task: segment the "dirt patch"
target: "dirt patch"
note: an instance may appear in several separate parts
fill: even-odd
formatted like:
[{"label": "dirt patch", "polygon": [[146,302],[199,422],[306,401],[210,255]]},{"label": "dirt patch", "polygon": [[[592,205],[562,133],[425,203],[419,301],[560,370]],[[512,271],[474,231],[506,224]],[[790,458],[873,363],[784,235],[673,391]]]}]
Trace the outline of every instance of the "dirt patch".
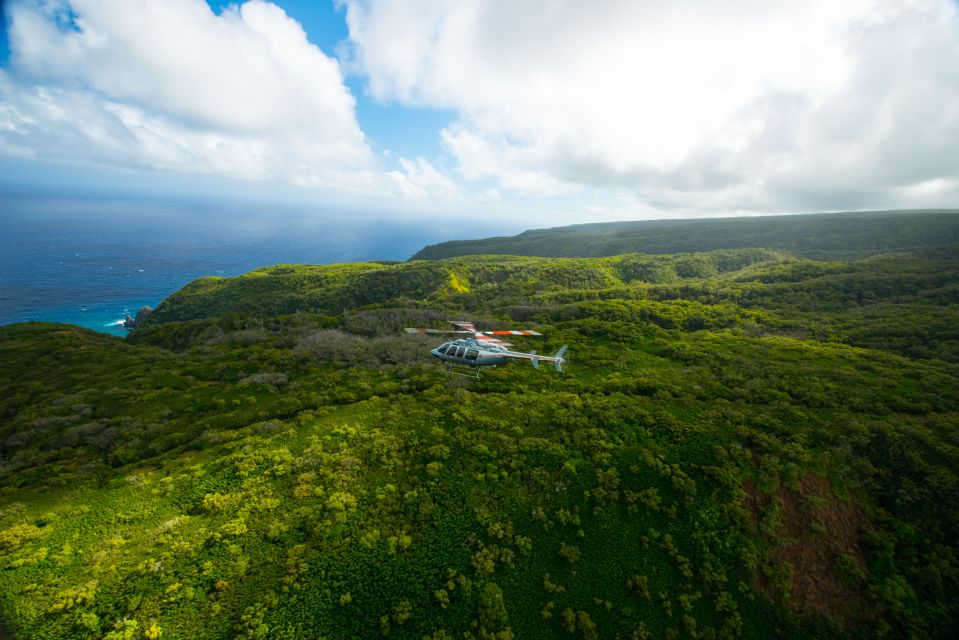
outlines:
[{"label": "dirt patch", "polygon": [[756,528],[775,545],[756,573],[756,582],[761,590],[799,615],[821,614],[843,625],[876,617],[876,612],[867,604],[864,579],[868,569],[861,545],[861,529],[866,517],[856,503],[839,501],[833,493],[828,479],[811,474],[802,478],[799,490],[783,486],[771,493],[762,493],[751,481],[744,484],[746,494],[745,507],[751,512]]}]

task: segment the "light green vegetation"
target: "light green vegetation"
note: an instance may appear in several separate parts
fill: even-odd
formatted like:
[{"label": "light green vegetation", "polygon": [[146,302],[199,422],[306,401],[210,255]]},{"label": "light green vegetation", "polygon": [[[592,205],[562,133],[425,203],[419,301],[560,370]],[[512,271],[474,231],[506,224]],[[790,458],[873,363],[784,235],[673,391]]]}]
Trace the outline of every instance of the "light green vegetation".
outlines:
[{"label": "light green vegetation", "polygon": [[748,217],[744,218],[660,220],[587,224],[525,231],[517,236],[446,242],[425,247],[413,259],[437,259],[480,254],[509,254],[554,257],[583,257],[615,255],[630,252],[659,254],[756,247],[774,248],[814,258],[848,258],[899,250],[926,250],[954,245],[959,241],[959,210],[920,210],[912,211],[855,212],[828,214]]},{"label": "light green vegetation", "polygon": [[[481,257],[399,264],[270,267],[233,279],[201,279],[169,298],[127,342],[67,325],[23,324],[0,328],[0,615],[19,638],[590,638],[947,637],[957,631],[959,576],[959,355],[956,260],[901,254],[851,261],[818,262],[762,249],[693,254],[572,259]],[[401,334],[403,326],[443,326],[444,319],[473,319],[481,326],[538,329],[545,337],[517,345],[549,353],[568,343],[574,363],[564,375],[515,364],[486,371],[479,381],[446,378],[427,352],[441,340]]]}]

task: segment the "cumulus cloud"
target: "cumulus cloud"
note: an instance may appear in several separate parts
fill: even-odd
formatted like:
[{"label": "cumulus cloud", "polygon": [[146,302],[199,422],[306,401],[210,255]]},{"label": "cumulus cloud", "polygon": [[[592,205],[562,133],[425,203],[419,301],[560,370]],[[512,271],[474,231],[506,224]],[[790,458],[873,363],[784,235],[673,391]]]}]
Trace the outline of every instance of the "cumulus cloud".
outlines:
[{"label": "cumulus cloud", "polygon": [[401,157],[397,161],[403,171],[388,171],[386,176],[394,186],[393,193],[417,200],[433,197],[448,199],[460,199],[462,195],[459,189],[447,175],[424,158],[418,157],[414,160]]},{"label": "cumulus cloud", "polygon": [[8,9],[11,58],[8,71],[0,71],[0,155],[212,174],[248,180],[277,180],[309,185],[361,186],[376,179],[376,160],[357,122],[354,99],[344,84],[338,63],[308,41],[302,27],[271,2],[253,0],[215,14],[203,0],[14,0]]},{"label": "cumulus cloud", "polygon": [[950,204],[959,196],[959,156],[952,147],[959,134],[959,21],[953,0],[759,0],[651,2],[624,0],[598,4],[569,0],[542,2],[507,0],[341,0],[347,8],[351,65],[369,76],[369,93],[381,101],[454,110],[459,116],[441,135],[466,179],[494,179],[502,190],[561,195],[583,187],[627,189],[643,203],[666,209],[707,210],[797,210]]}]

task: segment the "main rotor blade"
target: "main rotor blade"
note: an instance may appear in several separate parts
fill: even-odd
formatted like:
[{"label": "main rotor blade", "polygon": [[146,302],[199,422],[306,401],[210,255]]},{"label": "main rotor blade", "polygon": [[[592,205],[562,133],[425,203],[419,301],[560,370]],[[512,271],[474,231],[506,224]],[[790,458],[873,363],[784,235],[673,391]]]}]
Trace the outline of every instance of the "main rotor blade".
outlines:
[{"label": "main rotor blade", "polygon": [[455,325],[466,331],[472,332],[477,334],[492,335],[510,335],[533,336],[541,336],[542,334],[532,330],[505,330],[481,331],[477,330],[474,323],[467,321],[449,321],[450,323]]},{"label": "main rotor blade", "polygon": [[440,329],[418,328],[412,328],[406,327],[405,332],[412,334],[472,334],[472,331],[460,330],[446,330]]},{"label": "main rotor blade", "polygon": [[484,332],[478,332],[473,336],[478,340],[490,344],[501,346],[513,346],[512,343],[502,340],[498,338],[490,337]]},{"label": "main rotor blade", "polygon": [[490,335],[510,335],[533,336],[541,336],[542,334],[538,332],[530,330],[499,330],[495,331],[484,331],[485,334]]}]

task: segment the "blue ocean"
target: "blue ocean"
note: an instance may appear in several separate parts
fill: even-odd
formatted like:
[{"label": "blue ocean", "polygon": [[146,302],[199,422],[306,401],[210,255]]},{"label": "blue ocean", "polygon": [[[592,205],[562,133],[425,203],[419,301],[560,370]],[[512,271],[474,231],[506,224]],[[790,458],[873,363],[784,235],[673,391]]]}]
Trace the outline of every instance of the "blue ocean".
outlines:
[{"label": "blue ocean", "polygon": [[257,267],[281,263],[325,264],[377,260],[405,260],[425,245],[447,240],[511,234],[522,230],[507,223],[479,223],[475,221],[418,219],[395,213],[381,215],[307,208],[276,208],[193,202],[158,202],[22,197],[0,197],[0,325],[31,320],[70,323],[117,335],[126,335],[121,323],[127,313],[134,315],[144,304],[154,307],[164,298],[196,278],[208,275],[235,276]]}]

